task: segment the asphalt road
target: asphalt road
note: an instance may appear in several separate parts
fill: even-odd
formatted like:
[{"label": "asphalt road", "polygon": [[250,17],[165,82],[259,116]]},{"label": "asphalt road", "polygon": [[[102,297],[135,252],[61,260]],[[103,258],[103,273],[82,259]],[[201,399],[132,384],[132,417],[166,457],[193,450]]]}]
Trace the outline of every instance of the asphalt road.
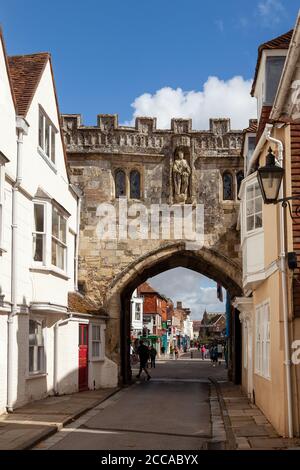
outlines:
[{"label": "asphalt road", "polygon": [[106,450],[135,450],[139,449],[150,450],[187,449],[200,450],[211,435],[209,396],[209,381],[207,377],[211,375],[220,378],[225,377],[225,369],[223,364],[214,368],[209,361],[189,360],[190,355],[186,356],[174,361],[159,361],[155,369],[149,370],[152,377],[149,382],[142,376],[136,384],[122,390],[115,395],[93,409],[43,443],[43,448],[53,450],[93,449]]}]

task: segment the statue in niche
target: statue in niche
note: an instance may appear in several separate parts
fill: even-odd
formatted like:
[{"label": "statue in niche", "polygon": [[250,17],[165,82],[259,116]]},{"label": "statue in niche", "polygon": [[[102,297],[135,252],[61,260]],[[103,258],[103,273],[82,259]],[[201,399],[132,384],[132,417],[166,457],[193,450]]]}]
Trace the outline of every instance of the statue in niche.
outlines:
[{"label": "statue in niche", "polygon": [[173,164],[173,173],[174,195],[175,203],[185,203],[188,195],[189,181],[191,169],[187,161],[184,157],[184,153],[182,149],[177,149],[179,150],[175,151],[176,158]]}]

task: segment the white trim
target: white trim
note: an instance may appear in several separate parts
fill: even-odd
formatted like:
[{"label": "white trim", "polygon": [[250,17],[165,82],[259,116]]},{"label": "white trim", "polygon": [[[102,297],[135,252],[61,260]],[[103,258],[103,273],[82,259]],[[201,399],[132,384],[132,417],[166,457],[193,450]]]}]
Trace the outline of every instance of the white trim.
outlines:
[{"label": "white trim", "polygon": [[51,160],[39,145],[37,148],[37,151],[39,154],[44,160],[52,170],[56,175],[57,173],[57,169],[53,162]]}]

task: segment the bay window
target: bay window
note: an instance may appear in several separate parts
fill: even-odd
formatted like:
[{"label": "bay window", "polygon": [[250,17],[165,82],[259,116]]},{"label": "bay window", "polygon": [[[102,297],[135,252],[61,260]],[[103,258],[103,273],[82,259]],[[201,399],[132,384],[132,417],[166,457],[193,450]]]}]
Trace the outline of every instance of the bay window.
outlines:
[{"label": "bay window", "polygon": [[67,269],[66,268],[66,254],[67,250],[66,239],[66,220],[64,216],[60,213],[56,207],[53,207],[52,210],[52,251],[51,249],[52,255],[51,260],[53,265],[63,270]]},{"label": "bay window", "polygon": [[252,184],[248,184],[246,188],[246,231],[248,232],[262,227],[262,198],[261,193],[258,182],[254,181]]},{"label": "bay window", "polygon": [[29,374],[39,374],[45,372],[45,354],[44,343],[43,326],[43,322],[31,319],[29,321]]}]

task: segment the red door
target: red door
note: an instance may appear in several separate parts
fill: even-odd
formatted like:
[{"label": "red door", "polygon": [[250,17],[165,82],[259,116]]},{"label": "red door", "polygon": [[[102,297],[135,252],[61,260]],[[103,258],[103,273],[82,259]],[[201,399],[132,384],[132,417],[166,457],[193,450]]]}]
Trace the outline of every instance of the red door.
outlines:
[{"label": "red door", "polygon": [[88,389],[88,324],[79,324],[79,391],[89,390]]}]

